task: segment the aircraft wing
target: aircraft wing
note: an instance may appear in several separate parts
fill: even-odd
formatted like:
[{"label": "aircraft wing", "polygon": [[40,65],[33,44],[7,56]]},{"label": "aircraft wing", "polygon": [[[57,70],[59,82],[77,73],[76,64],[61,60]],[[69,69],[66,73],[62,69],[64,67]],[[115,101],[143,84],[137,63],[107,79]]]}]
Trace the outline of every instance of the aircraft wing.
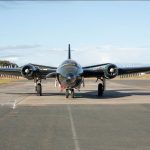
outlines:
[{"label": "aircraft wing", "polygon": [[21,66],[23,67],[15,68],[0,68],[0,74],[5,75],[21,76],[26,77],[24,78],[31,79],[29,80],[36,78],[34,77],[38,77],[42,79],[49,78],[57,77],[56,76],[56,71],[55,67],[41,66],[43,65],[26,64],[28,65]]},{"label": "aircraft wing", "polygon": [[43,65],[33,64],[31,62],[31,66],[32,65],[39,68],[44,69],[57,69],[57,67],[47,66]]},{"label": "aircraft wing", "polygon": [[0,68],[0,74],[5,75],[10,75],[17,76],[21,76],[21,68]]},{"label": "aircraft wing", "polygon": [[150,71],[150,67],[127,67],[125,68],[119,68],[118,71],[118,75],[128,74],[137,73],[146,72]]},{"label": "aircraft wing", "polygon": [[97,67],[101,67],[109,64],[111,63],[103,63],[105,64],[100,64],[88,66],[83,67],[83,69],[92,69]]},{"label": "aircraft wing", "polygon": [[130,67],[120,68],[113,64],[109,63],[105,64],[103,64],[95,65],[91,66],[83,67],[83,77],[87,78],[90,77],[94,77],[98,78],[103,77],[109,79],[115,78],[116,76],[126,74],[141,73],[150,71],[150,67]]}]

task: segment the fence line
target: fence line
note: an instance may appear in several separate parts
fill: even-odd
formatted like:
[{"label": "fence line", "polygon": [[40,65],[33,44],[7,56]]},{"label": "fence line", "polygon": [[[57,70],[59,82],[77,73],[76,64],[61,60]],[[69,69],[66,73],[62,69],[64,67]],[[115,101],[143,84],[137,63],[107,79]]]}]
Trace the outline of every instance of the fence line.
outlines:
[{"label": "fence line", "polygon": [[[10,79],[19,79],[19,76],[13,75],[2,74],[4,73],[0,74],[0,78],[3,79],[5,78]],[[0,65],[0,68],[17,68],[17,65],[14,66],[14,67],[11,65],[8,66]]]}]

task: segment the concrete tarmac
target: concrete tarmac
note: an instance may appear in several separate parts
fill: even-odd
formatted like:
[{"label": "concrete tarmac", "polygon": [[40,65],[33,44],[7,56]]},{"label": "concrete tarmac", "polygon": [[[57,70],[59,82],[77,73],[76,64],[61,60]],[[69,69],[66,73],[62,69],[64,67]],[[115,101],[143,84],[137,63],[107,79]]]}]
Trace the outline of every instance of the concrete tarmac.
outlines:
[{"label": "concrete tarmac", "polygon": [[85,88],[82,88],[80,92],[76,92],[75,99],[70,98],[66,100],[64,92],[60,93],[58,89],[54,87],[54,79],[43,83],[43,97],[37,97],[34,93],[34,87],[32,81],[20,81],[4,85],[0,85],[0,149],[7,150],[134,150],[150,150],[150,80],[143,80],[137,81],[113,80],[107,82],[107,90],[102,98],[97,98],[97,83],[93,80],[87,80]]}]

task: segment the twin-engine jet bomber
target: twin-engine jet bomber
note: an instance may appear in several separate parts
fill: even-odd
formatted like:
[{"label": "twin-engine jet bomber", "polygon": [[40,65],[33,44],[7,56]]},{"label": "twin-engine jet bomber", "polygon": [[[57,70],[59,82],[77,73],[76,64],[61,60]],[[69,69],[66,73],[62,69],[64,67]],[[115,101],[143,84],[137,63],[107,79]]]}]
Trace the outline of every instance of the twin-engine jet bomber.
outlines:
[{"label": "twin-engine jet bomber", "polygon": [[90,66],[82,67],[75,61],[71,59],[71,54],[70,45],[69,43],[68,50],[68,59],[63,62],[60,66],[56,67],[47,66],[31,64],[28,64],[18,68],[0,68],[0,74],[12,75],[21,76],[29,80],[33,80],[35,84],[35,90],[38,96],[42,96],[42,87],[41,82],[43,79],[50,78],[55,78],[57,83],[58,82],[61,89],[62,90],[66,90],[66,97],[67,99],[70,95],[73,99],[74,97],[74,91],[75,89],[79,90],[82,84],[84,85],[84,78],[92,78],[94,77],[101,81],[98,85],[98,95],[99,97],[103,95],[105,88],[105,79],[112,79],[119,75],[144,72],[150,71],[150,67],[144,67],[120,68],[116,66],[117,65],[111,63],[99,64]]}]

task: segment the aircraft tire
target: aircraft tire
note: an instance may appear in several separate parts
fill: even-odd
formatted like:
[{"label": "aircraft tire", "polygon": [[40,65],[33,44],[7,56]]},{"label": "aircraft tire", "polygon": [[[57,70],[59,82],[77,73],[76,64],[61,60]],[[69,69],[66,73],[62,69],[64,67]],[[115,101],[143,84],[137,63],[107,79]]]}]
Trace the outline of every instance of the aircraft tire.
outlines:
[{"label": "aircraft tire", "polygon": [[71,98],[74,98],[74,89],[72,89],[71,92]]},{"label": "aircraft tire", "polygon": [[69,91],[70,90],[66,89],[66,98],[69,98]]},{"label": "aircraft tire", "polygon": [[35,87],[35,92],[37,92],[37,84]]},{"label": "aircraft tire", "polygon": [[103,90],[104,92],[103,86],[100,82],[98,85],[98,95],[99,97],[103,96]]},{"label": "aircraft tire", "polygon": [[40,83],[38,83],[37,86],[36,90],[37,88],[37,96],[42,96],[42,87]]}]

